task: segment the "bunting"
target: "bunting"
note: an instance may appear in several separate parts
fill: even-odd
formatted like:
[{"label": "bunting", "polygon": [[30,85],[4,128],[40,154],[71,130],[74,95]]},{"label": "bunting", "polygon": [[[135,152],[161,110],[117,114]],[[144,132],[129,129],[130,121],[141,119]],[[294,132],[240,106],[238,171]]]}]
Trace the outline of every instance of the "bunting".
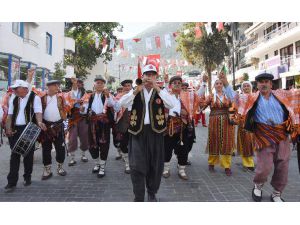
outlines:
[{"label": "bunting", "polygon": [[160,49],[161,47],[160,37],[158,36],[155,37],[156,48]]},{"label": "bunting", "polygon": [[152,49],[151,38],[146,38],[146,50],[151,50]]},{"label": "bunting", "polygon": [[170,34],[165,34],[165,44],[166,48],[171,47],[171,39]]}]

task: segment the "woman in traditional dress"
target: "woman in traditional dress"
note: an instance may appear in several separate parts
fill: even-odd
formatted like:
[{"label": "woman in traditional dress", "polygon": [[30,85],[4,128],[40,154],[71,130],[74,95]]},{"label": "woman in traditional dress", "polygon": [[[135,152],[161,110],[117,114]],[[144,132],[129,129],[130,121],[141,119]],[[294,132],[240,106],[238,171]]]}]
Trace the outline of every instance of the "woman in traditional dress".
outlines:
[{"label": "woman in traditional dress", "polygon": [[[208,138],[206,151],[209,153],[208,162],[210,172],[215,172],[214,166],[220,163],[221,167],[225,169],[226,176],[231,176],[231,156],[234,149],[234,126],[230,123],[229,118],[229,109],[232,105],[230,99],[226,97],[223,91],[223,84],[221,80],[216,80],[214,85],[215,93],[210,95],[207,97],[202,97],[202,100],[200,104],[202,110],[209,106],[211,111],[209,117]],[[207,81],[207,77],[203,76],[203,82]]]}]

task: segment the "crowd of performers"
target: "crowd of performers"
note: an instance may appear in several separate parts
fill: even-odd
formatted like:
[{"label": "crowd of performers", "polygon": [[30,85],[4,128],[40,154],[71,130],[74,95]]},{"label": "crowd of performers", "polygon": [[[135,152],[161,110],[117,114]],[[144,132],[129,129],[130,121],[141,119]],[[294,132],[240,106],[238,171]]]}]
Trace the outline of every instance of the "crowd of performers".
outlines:
[{"label": "crowd of performers", "polygon": [[[208,170],[214,174],[216,165],[220,164],[228,177],[232,175],[231,166],[232,156],[236,147],[242,159],[243,169],[255,172],[252,196],[254,201],[261,201],[263,185],[274,166],[274,171],[271,182],[274,189],[270,201],[283,201],[281,195],[287,183],[290,154],[290,139],[295,145],[299,139],[299,126],[300,90],[272,90],[273,75],[266,73],[261,74],[256,77],[258,91],[253,94],[251,82],[245,82],[241,84],[242,93],[238,93],[229,85],[225,74],[221,73],[215,82],[213,94],[206,94],[208,76],[204,75],[198,90],[192,91],[188,89],[188,84],[183,82],[181,76],[173,76],[169,80],[167,74],[163,86],[157,84],[158,73],[155,66],[148,64],[143,69],[143,78],[135,80],[137,87],[133,88],[133,80],[123,80],[114,97],[106,87],[106,80],[100,75],[94,79],[94,91],[85,91],[83,81],[72,77],[72,87],[70,91],[60,91],[60,81],[52,80],[47,82],[47,91],[43,92],[30,86],[33,70],[28,70],[28,81],[17,80],[9,89],[2,102],[3,115],[2,124],[12,149],[29,122],[36,123],[42,130],[37,141],[41,143],[44,168],[41,179],[46,180],[53,176],[51,151],[54,146],[56,152],[57,174],[61,176],[67,175],[64,165],[66,153],[70,155],[68,165],[75,166],[77,162],[75,151],[80,148],[82,162],[88,162],[88,151],[94,162],[94,167],[90,170],[100,178],[104,177],[112,132],[113,142],[118,151],[117,159],[123,159],[125,174],[130,174],[134,193],[134,201],[144,201],[146,191],[148,201],[157,201],[156,197],[162,177],[167,179],[171,174],[170,163],[173,153],[177,156],[177,173],[180,179],[189,180],[185,166],[192,164],[187,158],[196,140],[195,129],[201,117],[202,126],[206,128],[204,109],[210,108],[206,151],[208,155]],[[21,154],[11,151],[10,165],[5,192],[14,192],[18,179]],[[34,146],[24,158],[24,185],[29,187],[33,168]],[[235,147],[235,126],[238,126],[237,144]],[[256,152],[256,165],[254,165],[254,156]]]}]

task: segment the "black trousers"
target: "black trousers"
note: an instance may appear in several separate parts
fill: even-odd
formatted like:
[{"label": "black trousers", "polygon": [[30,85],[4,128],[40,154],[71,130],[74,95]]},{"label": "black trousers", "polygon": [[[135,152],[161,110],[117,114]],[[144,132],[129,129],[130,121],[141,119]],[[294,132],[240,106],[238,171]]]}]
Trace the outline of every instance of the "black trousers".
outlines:
[{"label": "black trousers", "polygon": [[144,201],[145,191],[145,185],[149,194],[156,194],[159,188],[164,164],[164,138],[162,133],[158,134],[153,131],[150,125],[144,125],[143,130],[137,135],[129,134],[129,163],[131,171],[131,178],[133,187],[133,191],[135,196],[135,200],[140,201]]},{"label": "black trousers", "polygon": [[181,145],[180,134],[181,133],[175,133],[171,138],[168,134],[164,137],[164,141],[165,156],[164,161],[166,162],[170,162],[171,158],[172,158],[173,150],[177,157],[178,163],[180,165],[187,165],[187,162],[189,150],[189,141],[191,142],[192,141],[186,139],[185,141],[183,137],[183,145]]},{"label": "black trousers", "polygon": [[54,139],[55,140],[50,140],[49,138],[45,139],[42,144],[42,151],[43,163],[45,166],[48,165],[52,164],[52,157],[51,155],[52,145],[53,143],[55,148],[56,154],[56,161],[59,163],[63,163],[65,159],[65,151],[66,153],[64,142],[64,135],[62,131],[57,135],[59,136]]},{"label": "black trousers", "polygon": [[[18,172],[19,174],[20,161],[21,155],[12,152],[11,154],[10,161],[10,170],[8,176],[7,175],[8,184],[16,186],[19,176]],[[33,145],[28,154],[24,157],[23,161],[24,167],[24,180],[30,179],[31,177],[32,172],[33,168],[33,159],[35,146]],[[15,126],[16,133],[11,137],[9,137],[9,142],[11,150],[12,149],[22,133],[26,126],[26,125],[22,126]]]},{"label": "black trousers", "polygon": [[126,133],[122,133],[122,138],[120,142],[120,148],[122,153],[128,153],[128,147],[129,139],[129,135],[128,130]]},{"label": "black trousers", "polygon": [[[93,159],[96,159],[100,157],[101,160],[105,160],[106,161],[108,156],[110,143],[110,124],[104,124],[98,121],[97,120],[96,133],[96,145],[94,146],[90,146],[89,150],[91,155]],[[105,139],[105,143],[101,142]]]}]

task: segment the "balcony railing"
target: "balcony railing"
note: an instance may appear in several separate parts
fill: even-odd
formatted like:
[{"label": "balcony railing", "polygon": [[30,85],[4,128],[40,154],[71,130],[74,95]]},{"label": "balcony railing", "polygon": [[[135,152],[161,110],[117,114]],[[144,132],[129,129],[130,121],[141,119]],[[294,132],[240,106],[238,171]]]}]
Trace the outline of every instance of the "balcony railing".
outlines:
[{"label": "balcony railing", "polygon": [[300,53],[295,55],[290,55],[282,57],[281,58],[281,65],[287,65],[288,67],[289,68],[293,66],[300,66]]},{"label": "balcony railing", "polygon": [[23,42],[31,45],[37,48],[38,48],[39,44],[38,46],[38,43],[30,39],[25,38],[24,37]]},{"label": "balcony railing", "polygon": [[[258,45],[262,43],[266,43],[272,39],[289,31],[296,27],[298,27],[300,24],[296,22],[290,22],[286,23],[267,34],[262,37],[258,37],[258,38],[254,40],[245,47],[246,48],[246,52],[251,51],[249,50],[255,49]],[[247,40],[246,41],[247,43]]]}]

